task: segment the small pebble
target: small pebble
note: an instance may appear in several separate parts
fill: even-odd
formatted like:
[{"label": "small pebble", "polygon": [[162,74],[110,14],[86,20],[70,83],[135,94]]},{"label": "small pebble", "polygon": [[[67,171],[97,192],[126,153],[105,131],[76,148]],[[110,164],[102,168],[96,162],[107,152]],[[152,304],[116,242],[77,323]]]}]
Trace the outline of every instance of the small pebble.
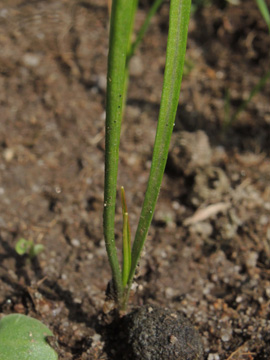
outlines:
[{"label": "small pebble", "polygon": [[252,251],[247,254],[246,262],[246,266],[250,268],[256,267],[257,262],[258,258],[258,253],[254,251]]},{"label": "small pebble", "polygon": [[101,335],[96,333],[97,334],[95,334],[92,336],[93,344],[95,344],[95,345],[99,342],[101,341]]},{"label": "small pebble", "polygon": [[80,247],[80,241],[77,239],[75,238],[71,240],[71,244],[75,247]]},{"label": "small pebble", "polygon": [[270,298],[270,287],[267,287],[265,290],[267,297]]},{"label": "small pebble", "polygon": [[24,64],[27,66],[33,67],[37,67],[40,63],[40,56],[34,54],[26,53],[27,54],[23,55],[22,59]]},{"label": "small pebble", "polygon": [[230,331],[226,329],[222,329],[221,332],[221,338],[223,342],[228,342],[230,340],[231,336],[231,331]]},{"label": "small pebble", "polygon": [[219,360],[220,358],[218,354],[214,353],[210,353],[208,356],[207,360]]},{"label": "small pebble", "polygon": [[10,162],[13,158],[15,154],[14,150],[10,148],[6,148],[8,149],[5,149],[3,153],[4,159],[8,162]]}]

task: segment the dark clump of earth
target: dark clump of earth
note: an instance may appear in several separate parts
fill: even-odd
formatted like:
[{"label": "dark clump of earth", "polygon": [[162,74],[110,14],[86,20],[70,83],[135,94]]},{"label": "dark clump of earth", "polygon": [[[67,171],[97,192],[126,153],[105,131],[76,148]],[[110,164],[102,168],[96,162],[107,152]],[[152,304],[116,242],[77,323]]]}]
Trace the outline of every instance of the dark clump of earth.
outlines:
[{"label": "dark clump of earth", "polygon": [[[109,326],[111,335],[107,338],[114,339],[109,346],[113,351],[114,355],[114,359],[133,360],[201,360],[203,355],[203,348],[201,339],[199,333],[185,316],[180,312],[173,310],[150,305],[145,305],[133,311],[120,320],[118,324]],[[111,346],[113,341],[116,346]]]}]

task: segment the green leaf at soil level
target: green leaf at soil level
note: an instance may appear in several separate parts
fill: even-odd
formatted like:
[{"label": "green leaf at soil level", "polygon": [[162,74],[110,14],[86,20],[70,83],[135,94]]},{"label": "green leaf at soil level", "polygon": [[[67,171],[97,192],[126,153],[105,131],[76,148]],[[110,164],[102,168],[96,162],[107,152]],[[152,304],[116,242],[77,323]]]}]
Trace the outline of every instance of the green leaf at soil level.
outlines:
[{"label": "green leaf at soil level", "polygon": [[0,360],[57,360],[58,356],[52,347],[46,342],[46,337],[53,336],[52,332],[43,324],[39,321],[30,317],[20,314],[12,314],[2,318],[0,322]]}]

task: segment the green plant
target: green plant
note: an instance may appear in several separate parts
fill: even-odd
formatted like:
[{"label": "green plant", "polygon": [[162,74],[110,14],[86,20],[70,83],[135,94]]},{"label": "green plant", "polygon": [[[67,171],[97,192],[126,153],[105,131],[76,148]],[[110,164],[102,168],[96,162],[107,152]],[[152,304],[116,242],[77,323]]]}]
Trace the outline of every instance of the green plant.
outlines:
[{"label": "green plant", "polygon": [[0,321],[0,360],[57,360],[58,358],[57,354],[47,341],[47,337],[53,336],[53,333],[43,324],[39,321],[33,318],[20,314],[13,314],[3,317]]},{"label": "green plant", "polygon": [[270,77],[270,71],[268,71],[258,82],[253,88],[250,92],[247,98],[248,99],[243,100],[243,101],[235,112],[231,117],[230,115],[230,111],[231,105],[230,98],[230,94],[229,90],[227,90],[225,98],[225,115],[224,126],[223,124],[224,129],[228,128],[231,124],[235,122],[241,113],[245,110],[252,99],[255,95],[261,91]]},{"label": "green plant", "polygon": [[[112,4],[109,57],[108,62],[108,84],[107,98],[105,176],[104,207],[104,232],[107,252],[112,271],[115,299],[120,310],[124,310],[127,305],[130,289],[134,275],[153,215],[166,163],[171,135],[178,103],[184,64],[191,0],[171,0],[170,11],[170,20],[164,81],[158,125],[157,129],[151,170],[144,202],[133,246],[131,246],[131,234],[124,187],[121,187],[121,197],[123,216],[123,228],[122,269],[120,269],[115,243],[114,230],[114,223],[119,149],[121,124],[127,89],[128,79],[128,64],[149,25],[151,18],[162,3],[162,0],[155,1],[134,43],[131,42],[134,20],[139,0],[114,0]],[[3,317],[0,321],[0,360],[58,360],[58,355],[48,342],[48,338],[53,336],[52,332],[43,324],[37,320],[21,314],[14,314]],[[36,244],[32,241],[21,238],[16,244],[15,249],[18,255],[28,255],[31,260],[44,250],[43,245]]]},{"label": "green plant", "polygon": [[265,0],[256,0],[257,5],[261,13],[261,14],[265,21],[268,27],[269,32],[270,34],[270,13],[266,3]]},{"label": "green plant", "polygon": [[191,7],[191,11],[192,13],[196,12],[205,7],[211,4],[212,0],[193,0],[192,3]]},{"label": "green plant", "polygon": [[178,103],[184,64],[191,0],[170,0],[169,31],[167,45],[166,63],[163,88],[151,168],[145,197],[134,241],[132,247],[130,241],[130,230],[124,190],[121,190],[123,217],[123,250],[122,269],[120,268],[115,241],[114,225],[120,137],[121,125],[126,94],[128,73],[127,65],[132,50],[131,37],[134,19],[137,7],[137,1],[114,0],[112,4],[110,31],[107,83],[106,116],[105,180],[104,197],[104,233],[107,252],[112,272],[113,282],[113,295],[119,309],[125,311],[127,304],[131,286],[141,253],[152,219],[167,159],[168,151]]},{"label": "green plant", "polygon": [[[264,87],[270,77],[270,71],[267,71],[260,79],[256,85],[252,89],[246,99],[242,101],[242,102],[238,108],[232,116],[230,115],[231,109],[230,92],[231,91],[227,90],[225,96],[225,100],[224,113],[225,113],[223,125],[223,129],[225,130],[230,127],[232,123],[236,121],[239,116],[247,107],[255,95],[259,93]],[[268,9],[267,5],[264,0],[256,0],[257,4],[262,16],[264,19],[268,27],[270,34],[270,13]]]},{"label": "green plant", "polygon": [[[155,0],[148,13],[143,24],[138,33],[136,39],[130,46],[127,56],[127,63],[134,54],[138,46],[142,40],[149,26],[151,19],[155,14],[157,12],[163,1],[164,0]],[[138,3],[138,1],[135,5],[135,10]]]},{"label": "green plant", "polygon": [[44,246],[41,244],[33,244],[35,243],[31,240],[27,240],[23,238],[20,238],[16,244],[15,247],[15,249],[18,255],[28,255],[30,259],[31,260],[37,256],[38,254],[44,250]]}]

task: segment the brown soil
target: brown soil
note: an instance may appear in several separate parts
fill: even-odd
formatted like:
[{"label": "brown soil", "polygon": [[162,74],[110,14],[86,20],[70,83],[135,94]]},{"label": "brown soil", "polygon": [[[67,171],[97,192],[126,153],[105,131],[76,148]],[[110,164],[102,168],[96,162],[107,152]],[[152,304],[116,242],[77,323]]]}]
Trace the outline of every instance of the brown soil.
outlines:
[{"label": "brown soil", "polygon": [[[102,228],[104,152],[104,114],[108,20],[105,0],[24,1],[20,0],[2,0],[0,4],[0,95],[1,111],[0,136],[0,315],[16,312],[28,314],[41,320],[53,330],[59,342],[59,352],[62,359],[110,359],[105,350],[101,322],[105,291],[110,275],[104,244]],[[203,339],[205,360],[270,360],[270,81],[233,123],[224,129],[226,91],[230,91],[231,105],[229,111],[231,116],[269,68],[270,36],[254,0],[244,0],[237,6],[225,1],[206,6],[194,14],[191,19],[187,55],[188,69],[183,81],[171,152],[157,208],[140,267],[137,291],[130,301],[130,308],[147,303],[182,311],[195,324]],[[152,22],[149,31],[132,62],[129,97],[123,126],[120,156],[119,185],[125,185],[133,235],[136,228],[148,176],[161,92],[168,24],[168,5],[167,1]],[[31,262],[15,253],[14,246],[21,237],[43,244],[46,250]],[[121,210],[118,202],[116,221],[116,235],[119,248],[121,240]],[[137,30],[143,21],[150,2],[143,2],[140,7],[136,24]]]}]

